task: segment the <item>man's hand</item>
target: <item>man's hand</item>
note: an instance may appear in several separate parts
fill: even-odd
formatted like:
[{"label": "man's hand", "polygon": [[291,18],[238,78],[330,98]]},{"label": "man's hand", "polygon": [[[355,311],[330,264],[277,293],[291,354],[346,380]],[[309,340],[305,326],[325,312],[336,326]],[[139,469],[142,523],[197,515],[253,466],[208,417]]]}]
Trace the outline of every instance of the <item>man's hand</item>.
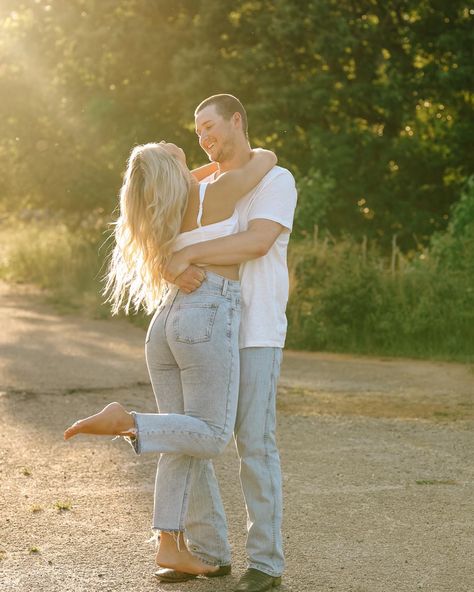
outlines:
[{"label": "man's hand", "polygon": [[188,294],[194,291],[200,287],[206,276],[204,271],[197,266],[191,265],[173,281],[173,284],[179,287],[179,289]]}]

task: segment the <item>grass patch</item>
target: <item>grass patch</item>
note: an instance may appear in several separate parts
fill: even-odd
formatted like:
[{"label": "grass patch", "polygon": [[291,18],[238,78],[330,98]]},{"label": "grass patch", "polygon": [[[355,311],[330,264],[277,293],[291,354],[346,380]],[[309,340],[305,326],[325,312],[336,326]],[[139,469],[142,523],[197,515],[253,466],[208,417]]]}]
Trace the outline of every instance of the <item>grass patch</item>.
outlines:
[{"label": "grass patch", "polygon": [[418,485],[456,485],[460,484],[457,481],[449,479],[444,479],[446,480],[417,480],[416,483]]},{"label": "grass patch", "polygon": [[38,547],[34,546],[30,548],[29,551],[30,554],[38,554],[40,553],[40,549]]},{"label": "grass patch", "polygon": [[54,505],[54,508],[59,512],[70,511],[72,508],[72,503],[69,501],[56,501]]},{"label": "grass patch", "polygon": [[396,356],[474,363],[474,269],[444,268],[435,257],[407,259],[398,252],[395,266],[379,252],[376,244],[368,247],[349,238],[337,241],[314,238],[292,244],[289,256],[290,275],[292,288],[287,311],[289,323],[287,346],[291,348],[373,355]]},{"label": "grass patch", "polygon": [[61,220],[25,222],[13,220],[0,229],[0,235],[3,247],[0,256],[0,278],[10,281],[34,284],[45,290],[46,299],[53,304],[61,312],[84,312],[90,316],[101,318],[109,316],[109,309],[102,303],[100,278],[103,272],[106,247],[100,248],[104,241],[103,227],[74,226],[73,221],[65,222]]},{"label": "grass patch", "polygon": [[26,467],[24,467],[21,469],[21,473],[25,476],[31,476],[32,474],[30,469]]}]

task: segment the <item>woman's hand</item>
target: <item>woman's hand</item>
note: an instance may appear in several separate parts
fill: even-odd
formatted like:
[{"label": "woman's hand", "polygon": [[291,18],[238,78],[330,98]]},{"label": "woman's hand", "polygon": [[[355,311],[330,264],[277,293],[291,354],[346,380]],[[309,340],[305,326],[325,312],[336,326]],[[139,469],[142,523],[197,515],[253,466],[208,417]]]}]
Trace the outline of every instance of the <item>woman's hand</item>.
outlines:
[{"label": "woman's hand", "polygon": [[200,268],[194,265],[191,265],[181,274],[175,279],[174,284],[182,291],[187,294],[191,293],[200,287],[206,276],[204,271]]},{"label": "woman's hand", "polygon": [[171,257],[165,270],[164,269],[163,277],[169,282],[174,283],[177,277],[183,273],[190,265],[190,260],[186,256],[186,249],[181,249],[180,251],[176,251]]},{"label": "woman's hand", "polygon": [[205,272],[198,267],[191,264],[187,254],[186,248],[185,248],[173,254],[163,274],[164,280],[177,286],[185,293],[190,293],[199,288],[205,278]]}]

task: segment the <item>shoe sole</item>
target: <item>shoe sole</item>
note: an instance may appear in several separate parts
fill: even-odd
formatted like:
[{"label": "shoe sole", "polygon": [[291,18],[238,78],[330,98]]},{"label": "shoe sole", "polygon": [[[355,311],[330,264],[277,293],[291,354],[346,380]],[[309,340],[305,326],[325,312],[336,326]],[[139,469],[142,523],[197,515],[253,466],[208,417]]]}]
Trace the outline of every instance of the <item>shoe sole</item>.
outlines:
[{"label": "shoe sole", "polygon": [[[170,572],[174,574],[172,575],[160,574],[159,572],[155,572],[155,577],[157,577],[160,582],[167,583],[178,583],[196,579],[199,575],[182,572],[175,572]],[[231,572],[230,566],[221,566],[216,572],[212,572],[205,574],[199,574],[208,578],[214,578],[228,576]]]},{"label": "shoe sole", "polygon": [[[272,581],[268,587],[264,589],[264,592],[273,588],[275,588],[281,586],[282,580],[282,578],[281,577],[277,577]],[[235,590],[234,592],[236,592]]]},{"label": "shoe sole", "polygon": [[162,575],[158,572],[155,572],[155,576],[160,582],[167,583],[179,583],[188,581],[197,578],[197,575],[193,574],[188,574],[184,572],[173,572],[177,575],[171,576]]}]

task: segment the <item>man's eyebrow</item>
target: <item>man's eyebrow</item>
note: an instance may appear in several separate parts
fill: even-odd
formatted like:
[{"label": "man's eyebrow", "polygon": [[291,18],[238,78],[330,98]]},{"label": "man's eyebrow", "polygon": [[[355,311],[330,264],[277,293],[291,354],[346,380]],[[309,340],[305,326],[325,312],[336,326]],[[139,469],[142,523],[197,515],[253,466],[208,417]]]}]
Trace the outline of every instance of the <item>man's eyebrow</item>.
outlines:
[{"label": "man's eyebrow", "polygon": [[208,120],[204,121],[201,125],[202,126],[196,126],[195,128],[196,134],[200,133],[197,131],[201,128],[200,127],[207,125],[208,123],[212,123],[212,120]]}]

